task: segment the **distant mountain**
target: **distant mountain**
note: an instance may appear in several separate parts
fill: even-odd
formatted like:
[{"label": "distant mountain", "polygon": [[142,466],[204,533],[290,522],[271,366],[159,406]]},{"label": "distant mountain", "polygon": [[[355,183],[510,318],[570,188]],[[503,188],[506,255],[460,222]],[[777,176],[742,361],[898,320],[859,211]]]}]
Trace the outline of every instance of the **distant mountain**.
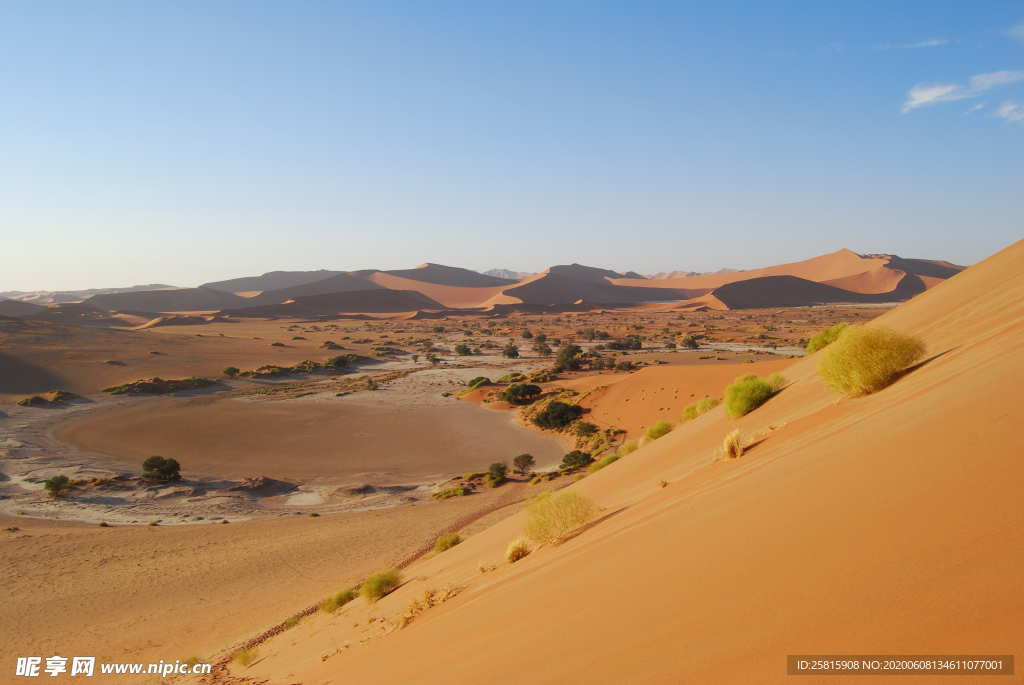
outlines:
[{"label": "distant mountain", "polygon": [[510,280],[518,280],[535,275],[533,272],[518,272],[506,269],[497,269],[497,268],[482,272],[485,275]]}]

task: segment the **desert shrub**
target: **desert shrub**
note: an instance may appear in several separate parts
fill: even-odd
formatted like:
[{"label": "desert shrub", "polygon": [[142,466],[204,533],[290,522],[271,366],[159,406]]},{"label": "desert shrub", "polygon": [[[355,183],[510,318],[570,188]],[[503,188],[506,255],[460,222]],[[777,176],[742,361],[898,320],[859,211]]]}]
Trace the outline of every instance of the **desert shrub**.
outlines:
[{"label": "desert shrub", "polygon": [[749,374],[736,379],[734,383],[727,387],[725,391],[725,411],[727,419],[734,419],[743,416],[759,407],[774,395],[775,391],[769,382],[753,374]]},{"label": "desert shrub", "polygon": [[588,468],[590,473],[595,473],[621,458],[618,454],[611,454],[591,464]]},{"label": "desert shrub", "polygon": [[445,331],[444,326],[440,325],[436,326],[435,325],[432,329],[434,333],[442,333]]},{"label": "desert shrub", "polygon": [[607,344],[607,348],[613,350],[638,350],[642,349],[642,337],[637,334],[628,334],[620,340],[612,341]]},{"label": "desert shrub", "polygon": [[527,539],[524,535],[520,535],[511,541],[506,551],[505,558],[508,564],[512,564],[528,555],[530,551]]},{"label": "desert shrub", "polygon": [[149,480],[153,480],[168,481],[180,479],[180,465],[174,458],[164,458],[160,456],[152,456],[145,460],[142,465],[143,471],[142,478]]},{"label": "desert shrub", "polygon": [[357,596],[356,592],[350,589],[346,589],[334,594],[323,601],[320,605],[319,610],[325,613],[333,613],[346,604],[352,601]]},{"label": "desert shrub", "polygon": [[618,453],[622,456],[627,456],[639,449],[640,445],[638,439],[626,440],[619,448]]},{"label": "desert shrub", "polygon": [[516,345],[510,342],[505,345],[502,351],[502,356],[508,358],[519,358],[519,349]]},{"label": "desert shrub", "polygon": [[557,401],[552,401],[541,411],[536,414],[533,419],[533,423],[542,428],[555,429],[559,429],[567,427],[581,416],[583,412],[581,407]]},{"label": "desert shrub", "polygon": [[495,462],[490,465],[488,469],[488,475],[497,479],[504,479],[508,471],[508,467],[506,463],[502,462]]},{"label": "desert shrub", "polygon": [[17,404],[20,406],[24,406],[28,407],[35,406],[48,402],[43,398],[39,396],[32,396],[21,400]]},{"label": "desert shrub", "polygon": [[298,625],[300,621],[300,619],[294,616],[287,619],[284,624],[286,629],[290,629]]},{"label": "desert shrub", "polygon": [[566,469],[572,469],[586,467],[594,461],[590,454],[579,450],[574,450],[564,455],[561,464],[561,468]]},{"label": "desert shrub", "polygon": [[449,533],[440,536],[435,542],[434,551],[440,553],[448,550],[462,542],[462,538],[456,533]]},{"label": "desert shrub", "polygon": [[882,326],[870,326],[854,325],[846,328],[823,354],[818,366],[818,373],[832,391],[849,396],[859,396],[878,391],[894,382],[905,369],[920,359],[925,353],[925,345],[918,339]]},{"label": "desert shrub", "polygon": [[555,362],[554,369],[555,373],[566,371],[578,371],[581,367],[581,363],[580,356],[583,352],[582,348],[574,344],[570,344],[565,346],[560,350]]},{"label": "desert shrub", "polygon": [[671,432],[672,428],[671,424],[663,420],[659,420],[647,429],[644,437],[649,441],[655,440]]},{"label": "desert shrub", "polygon": [[444,500],[452,497],[465,496],[469,492],[464,486],[457,486],[457,487],[446,489],[432,494],[432,497],[436,500]]},{"label": "desert shrub", "polygon": [[617,363],[614,367],[616,370],[625,371],[633,371],[636,367],[632,362],[628,361]]},{"label": "desert shrub", "polygon": [[467,390],[472,390],[485,385],[490,385],[491,383],[490,379],[486,377],[480,376],[472,379],[467,385]]},{"label": "desert shrub", "polygon": [[680,338],[677,344],[680,348],[694,350],[699,349],[699,345],[696,339],[690,336],[686,336],[681,338]]},{"label": "desert shrub", "polygon": [[512,372],[499,378],[497,382],[502,383],[514,383],[522,380],[526,378],[526,376],[519,372]]},{"label": "desert shrub", "polygon": [[393,569],[369,576],[360,589],[360,593],[367,602],[374,602],[396,589],[401,584],[401,573],[397,570]]},{"label": "desert shrub", "polygon": [[528,329],[524,329],[521,334],[522,339],[529,339],[534,337],[532,332]]},{"label": "desert shrub", "polygon": [[845,321],[825,329],[812,337],[806,348],[807,353],[811,354],[826,347],[836,340],[841,332],[849,325]]},{"label": "desert shrub", "polygon": [[766,379],[769,385],[775,393],[779,392],[786,384],[786,379],[781,373],[773,373]]},{"label": "desert shrub", "polygon": [[544,342],[536,341],[532,346],[533,351],[542,356],[549,356],[553,351],[551,347]]},{"label": "desert shrub", "polygon": [[527,517],[523,531],[527,537],[539,543],[554,543],[563,538],[576,529],[596,517],[599,511],[594,503],[576,490],[567,490],[554,495],[550,492],[541,493],[526,500]]},{"label": "desert shrub", "polygon": [[721,402],[716,398],[706,397],[698,401],[690,404],[685,407],[683,413],[683,421],[686,422],[692,420],[716,407]]},{"label": "desert shrub", "polygon": [[540,395],[542,391],[539,386],[532,384],[526,384],[516,383],[509,386],[502,394],[503,400],[512,404],[516,404]]},{"label": "desert shrub", "polygon": [[742,456],[744,450],[744,446],[740,430],[736,429],[728,434],[723,441],[722,451],[726,459],[734,459]]},{"label": "desert shrub", "polygon": [[51,478],[44,482],[44,487],[51,497],[57,498],[63,496],[66,491],[71,488],[71,480],[62,473]]},{"label": "desert shrub", "polygon": [[244,668],[252,664],[256,659],[259,653],[258,648],[253,647],[251,648],[243,648],[236,651],[233,656],[232,659],[234,663]]},{"label": "desert shrub", "polygon": [[669,341],[664,344],[665,349],[675,350],[677,347],[676,343]]},{"label": "desert shrub", "polygon": [[598,426],[592,423],[582,421],[577,424],[574,433],[579,437],[583,438],[588,437],[598,432]]},{"label": "desert shrub", "polygon": [[224,375],[232,378],[238,375],[240,371],[237,367],[230,366],[223,370]]},{"label": "desert shrub", "polygon": [[516,471],[521,474],[526,474],[535,466],[535,460],[533,456],[527,453],[519,455],[513,459],[513,465]]},{"label": "desert shrub", "polygon": [[455,345],[454,348],[455,353],[460,356],[468,356],[472,355],[472,351],[469,345],[461,343]]}]

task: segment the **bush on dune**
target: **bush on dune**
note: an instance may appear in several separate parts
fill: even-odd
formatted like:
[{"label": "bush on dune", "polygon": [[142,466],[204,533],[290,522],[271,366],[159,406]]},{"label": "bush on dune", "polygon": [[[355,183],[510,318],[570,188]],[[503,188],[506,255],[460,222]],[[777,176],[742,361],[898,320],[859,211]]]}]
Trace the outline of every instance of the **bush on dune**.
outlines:
[{"label": "bush on dune", "polygon": [[744,449],[743,439],[740,430],[736,429],[728,434],[723,441],[723,453],[726,459],[734,459],[742,456]]},{"label": "bush on dune", "polygon": [[625,441],[619,448],[618,451],[621,456],[627,456],[640,448],[639,440],[635,439]]},{"label": "bush on dune", "polygon": [[659,420],[653,425],[648,428],[645,433],[645,437],[647,441],[653,441],[671,432],[672,428],[671,424],[663,420]]},{"label": "bush on dune", "polygon": [[438,553],[446,551],[459,544],[462,542],[462,538],[456,533],[449,533],[440,536],[435,542],[434,551]]},{"label": "bush on dune", "polygon": [[753,374],[749,374],[738,378],[725,391],[725,411],[727,419],[734,419],[745,415],[756,409],[763,404],[781,389],[785,383],[785,378],[779,374],[772,374],[767,381]]},{"label": "bush on dune", "polygon": [[557,494],[546,492],[527,499],[526,506],[527,518],[524,528],[525,536],[539,543],[555,543],[597,516],[599,509],[593,502],[576,490],[568,490]]},{"label": "bush on dune", "polygon": [[565,428],[582,416],[583,411],[581,407],[577,405],[568,404],[557,401],[552,401],[541,411],[533,418],[533,423],[541,428],[556,429]]},{"label": "bush on dune", "polygon": [[561,464],[561,468],[566,469],[572,469],[581,468],[589,465],[594,461],[590,454],[579,450],[574,450],[564,455]]},{"label": "bush on dune", "polygon": [[588,468],[589,473],[595,473],[613,463],[621,458],[619,454],[611,454],[593,463]]},{"label": "bush on dune", "polygon": [[390,570],[374,574],[368,577],[360,589],[360,593],[366,601],[372,603],[396,589],[401,584],[401,574],[398,570],[392,569]]},{"label": "bush on dune", "polygon": [[832,391],[848,396],[862,396],[881,390],[895,381],[907,368],[924,356],[926,349],[921,340],[882,326],[870,326],[854,325],[845,328],[823,354],[818,366],[818,373]]},{"label": "bush on dune", "polygon": [[706,397],[701,400],[690,404],[685,407],[683,413],[683,421],[687,422],[692,420],[716,407],[720,404],[720,399],[710,397]]},{"label": "bush on dune", "polygon": [[446,489],[432,494],[432,498],[436,500],[443,500],[454,497],[464,496],[468,494],[468,490],[462,486],[457,486],[452,488]]},{"label": "bush on dune", "polygon": [[812,354],[817,351],[826,347],[836,340],[841,332],[849,325],[845,321],[825,329],[813,336],[807,346],[806,350],[808,354]]},{"label": "bush on dune", "polygon": [[506,551],[505,558],[508,564],[512,564],[528,555],[530,550],[526,537],[521,535],[511,541]]},{"label": "bush on dune", "polygon": [[337,593],[326,599],[320,604],[319,611],[326,613],[334,613],[340,608],[353,600],[357,596],[356,592],[350,589],[346,589]]}]

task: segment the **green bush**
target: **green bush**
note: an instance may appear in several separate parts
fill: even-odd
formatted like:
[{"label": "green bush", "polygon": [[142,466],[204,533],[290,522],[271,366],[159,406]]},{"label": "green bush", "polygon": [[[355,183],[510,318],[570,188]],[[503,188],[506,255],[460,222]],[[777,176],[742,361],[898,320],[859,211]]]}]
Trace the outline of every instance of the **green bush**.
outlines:
[{"label": "green bush", "polygon": [[237,367],[230,366],[223,370],[224,375],[232,378],[238,375],[240,371]]},{"label": "green bush", "polygon": [[566,469],[573,469],[585,467],[591,464],[594,461],[590,454],[579,450],[574,450],[564,455],[561,464],[561,468]]},{"label": "green bush", "polygon": [[372,603],[396,589],[401,583],[401,573],[397,570],[392,569],[369,576],[360,589],[360,593],[366,601]]},{"label": "green bush", "polygon": [[706,397],[701,400],[690,404],[685,407],[683,411],[683,421],[687,422],[692,420],[716,407],[721,402],[716,398]]},{"label": "green bush", "polygon": [[619,454],[611,454],[591,464],[588,468],[590,473],[594,473],[617,461],[621,458]]},{"label": "green bush", "polygon": [[639,440],[635,439],[624,441],[618,450],[618,451],[621,456],[627,456],[640,448]]},{"label": "green bush", "polygon": [[513,465],[516,471],[524,475],[530,471],[535,465],[535,460],[533,456],[527,453],[519,455],[513,459]]},{"label": "green bush", "polygon": [[468,495],[468,491],[465,487],[461,486],[447,489],[431,494],[435,500],[444,500],[449,498]]},{"label": "green bush", "polygon": [[806,348],[807,353],[811,354],[826,347],[836,340],[841,332],[849,325],[845,321],[825,329],[812,337]]},{"label": "green bush", "polygon": [[540,395],[542,391],[539,386],[532,384],[526,384],[516,383],[509,386],[502,394],[502,399],[511,404],[518,404],[524,401]]},{"label": "green bush", "polygon": [[512,383],[520,381],[525,379],[527,377],[525,375],[519,372],[512,372],[499,378],[497,382],[502,383]]},{"label": "green bush", "polygon": [[449,533],[440,536],[435,542],[434,551],[440,553],[448,550],[462,542],[462,538],[456,533]]},{"label": "green bush", "polygon": [[576,426],[575,433],[578,437],[583,438],[588,437],[598,432],[598,425],[588,422],[580,421]]},{"label": "green bush", "polygon": [[552,401],[541,411],[536,414],[533,419],[533,423],[541,428],[556,429],[565,428],[582,416],[582,408],[577,405],[568,404],[557,401]]},{"label": "green bush", "polygon": [[472,390],[485,385],[490,385],[491,383],[490,379],[486,377],[480,376],[472,379],[467,385],[467,390]]},{"label": "green bush", "polygon": [[164,458],[160,456],[152,456],[143,462],[143,478],[149,480],[171,481],[180,479],[180,465],[174,458]]},{"label": "green bush", "polygon": [[638,350],[642,349],[642,337],[637,334],[629,334],[617,341],[612,341],[607,344],[607,348],[613,350]]},{"label": "green bush", "polygon": [[917,361],[925,354],[926,348],[920,340],[885,327],[853,325],[846,328],[823,354],[818,366],[818,373],[833,391],[848,396],[860,396],[875,392],[891,384],[911,365]]},{"label": "green bush", "polygon": [[253,647],[251,648],[243,648],[236,651],[233,656],[232,659],[236,664],[244,668],[252,664],[256,659],[259,652],[257,647]]},{"label": "green bush", "polygon": [[508,469],[507,464],[499,462],[491,464],[485,478],[485,482],[488,487],[494,488],[499,486],[505,482]]},{"label": "green bush", "polygon": [[30,407],[48,403],[45,399],[40,396],[33,396],[20,400],[17,404],[20,406]]},{"label": "green bush", "polygon": [[528,329],[524,329],[521,334],[522,339],[529,339],[534,337],[532,332]]},{"label": "green bush", "polygon": [[573,488],[554,495],[549,491],[527,498],[526,505],[527,518],[524,527],[525,535],[536,542],[555,543],[597,516],[599,510],[595,504]]},{"label": "green bush", "polygon": [[648,441],[653,441],[665,435],[671,431],[673,427],[667,421],[660,420],[646,430],[645,435]]},{"label": "green bush", "polygon": [[457,355],[462,356],[468,356],[472,355],[472,351],[469,345],[461,343],[455,345],[454,350]]},{"label": "green bush", "polygon": [[690,336],[685,336],[678,341],[678,345],[680,348],[694,350],[699,349],[699,345],[696,339]]},{"label": "green bush", "polygon": [[727,419],[734,419],[745,415],[759,407],[772,397],[776,392],[768,381],[753,374],[749,374],[738,378],[732,385],[725,388],[725,411]]},{"label": "green bush", "polygon": [[769,385],[776,394],[778,392],[785,387],[787,380],[781,373],[773,373],[766,379]]},{"label": "green bush", "polygon": [[502,356],[508,358],[519,358],[519,348],[514,344],[512,342],[508,342],[505,346],[502,351]]},{"label": "green bush", "polygon": [[66,491],[71,488],[71,482],[69,478],[62,473],[51,478],[44,482],[44,487],[51,497],[57,498],[63,496]]},{"label": "green bush", "polygon": [[357,596],[356,592],[350,589],[346,589],[337,593],[326,599],[320,604],[319,611],[326,613],[333,613],[346,604],[352,601]]},{"label": "green bush", "polygon": [[583,352],[582,348],[574,344],[570,344],[563,347],[558,354],[553,370],[557,373],[565,371],[578,371],[581,367],[581,363],[580,356]]}]

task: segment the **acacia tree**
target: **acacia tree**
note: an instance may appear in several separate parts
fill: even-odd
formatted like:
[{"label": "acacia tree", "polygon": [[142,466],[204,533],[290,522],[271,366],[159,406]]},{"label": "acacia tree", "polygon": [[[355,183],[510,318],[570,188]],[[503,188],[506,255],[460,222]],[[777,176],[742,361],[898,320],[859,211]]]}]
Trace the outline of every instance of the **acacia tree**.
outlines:
[{"label": "acacia tree", "polygon": [[50,478],[44,483],[44,487],[51,496],[55,498],[62,497],[71,486],[71,482],[69,478],[63,474],[59,474]]},{"label": "acacia tree", "polygon": [[180,479],[180,465],[174,458],[164,458],[160,456],[152,456],[143,462],[143,478],[149,480],[171,481]]},{"label": "acacia tree", "polygon": [[535,459],[529,453],[524,453],[514,458],[513,464],[517,472],[524,475],[530,471],[535,465]]}]

